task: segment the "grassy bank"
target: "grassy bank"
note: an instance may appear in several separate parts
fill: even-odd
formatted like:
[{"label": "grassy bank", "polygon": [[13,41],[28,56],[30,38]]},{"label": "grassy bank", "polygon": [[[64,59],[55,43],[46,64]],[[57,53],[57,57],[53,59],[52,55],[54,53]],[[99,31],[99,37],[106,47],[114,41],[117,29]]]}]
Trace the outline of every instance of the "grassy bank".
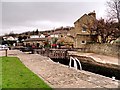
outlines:
[{"label": "grassy bank", "polygon": [[1,59],[0,63],[2,60],[2,88],[46,88],[44,89],[49,88],[51,89],[47,84],[36,75],[23,65],[17,57],[0,57],[0,61]]},{"label": "grassy bank", "polygon": [[2,61],[0,57],[0,90],[2,87]]}]

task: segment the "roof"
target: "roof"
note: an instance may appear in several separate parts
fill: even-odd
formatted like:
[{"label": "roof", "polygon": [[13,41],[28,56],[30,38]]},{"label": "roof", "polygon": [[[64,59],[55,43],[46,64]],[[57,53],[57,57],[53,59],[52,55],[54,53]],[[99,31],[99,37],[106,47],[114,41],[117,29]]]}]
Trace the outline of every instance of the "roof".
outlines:
[{"label": "roof", "polygon": [[85,14],[84,15],[79,18],[79,19],[74,22],[74,24],[80,20],[82,18],[89,15]]},{"label": "roof", "polygon": [[35,41],[45,41],[45,38],[30,38],[28,39],[27,39],[23,42]]},{"label": "roof", "polygon": [[[89,17],[93,17],[94,13],[95,14],[96,14],[94,10],[93,12],[91,12],[87,14],[85,14],[78,19],[78,20],[74,22],[74,24],[84,17],[88,16]],[[97,17],[95,16],[94,16],[95,19]]]}]

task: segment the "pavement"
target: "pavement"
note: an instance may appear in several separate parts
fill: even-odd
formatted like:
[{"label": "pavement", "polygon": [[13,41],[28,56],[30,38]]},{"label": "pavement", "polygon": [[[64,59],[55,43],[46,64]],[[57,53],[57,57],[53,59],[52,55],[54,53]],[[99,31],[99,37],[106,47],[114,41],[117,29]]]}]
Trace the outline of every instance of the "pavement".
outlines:
[{"label": "pavement", "polygon": [[[102,88],[106,90],[106,89],[111,88],[118,88],[119,84],[120,86],[120,81],[118,80],[112,80],[112,78],[111,78],[96,74],[87,71],[81,70],[76,70],[67,66],[57,63],[53,62],[52,60],[47,57],[42,56],[38,54],[32,54],[24,53],[20,51],[16,50],[8,50],[8,56],[12,56],[18,57],[23,64],[33,72],[41,78],[53,88]],[[0,56],[5,56],[5,52],[4,51],[0,51]],[[92,54],[87,54],[90,55],[94,55]],[[111,59],[110,62],[113,62]],[[96,56],[97,57],[100,55]],[[100,56],[99,58],[101,58]],[[116,64],[116,61],[115,62]]]}]

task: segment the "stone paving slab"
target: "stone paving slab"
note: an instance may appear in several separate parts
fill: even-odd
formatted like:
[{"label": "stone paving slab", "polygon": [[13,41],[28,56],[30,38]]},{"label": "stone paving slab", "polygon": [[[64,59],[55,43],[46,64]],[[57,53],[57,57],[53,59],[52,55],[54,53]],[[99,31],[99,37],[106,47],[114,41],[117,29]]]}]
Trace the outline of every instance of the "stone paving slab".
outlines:
[{"label": "stone paving slab", "polygon": [[[116,80],[114,81],[110,78],[100,75],[89,72],[83,70],[79,71],[81,70],[76,70],[72,68],[70,68],[67,66],[57,63],[54,62],[47,57],[42,56],[37,54],[30,54],[24,53],[20,51],[14,50],[9,50],[8,52],[8,56],[15,56],[19,57],[22,63],[36,74],[48,83],[51,87],[56,88],[118,88],[119,83],[120,81]],[[1,56],[1,52],[3,56],[4,54],[3,50],[2,53],[0,50],[0,54]]]}]

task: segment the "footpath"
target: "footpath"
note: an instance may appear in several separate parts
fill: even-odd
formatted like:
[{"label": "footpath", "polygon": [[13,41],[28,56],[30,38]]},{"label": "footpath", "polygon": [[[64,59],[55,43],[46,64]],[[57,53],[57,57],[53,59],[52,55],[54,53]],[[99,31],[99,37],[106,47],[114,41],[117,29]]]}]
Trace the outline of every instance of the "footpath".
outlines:
[{"label": "footpath", "polygon": [[[120,81],[118,80],[112,80],[112,78],[110,78],[100,75],[89,72],[82,70],[76,70],[67,66],[57,63],[53,62],[52,60],[47,57],[42,56],[37,54],[30,54],[24,53],[20,51],[16,50],[8,50],[8,56],[14,56],[19,58],[23,64],[37,75],[41,78],[53,88],[102,88],[104,90],[110,90],[107,88],[118,88],[119,84],[120,86]],[[5,56],[5,52],[4,51],[0,51],[0,56]],[[117,63],[117,61],[114,62]]]}]

